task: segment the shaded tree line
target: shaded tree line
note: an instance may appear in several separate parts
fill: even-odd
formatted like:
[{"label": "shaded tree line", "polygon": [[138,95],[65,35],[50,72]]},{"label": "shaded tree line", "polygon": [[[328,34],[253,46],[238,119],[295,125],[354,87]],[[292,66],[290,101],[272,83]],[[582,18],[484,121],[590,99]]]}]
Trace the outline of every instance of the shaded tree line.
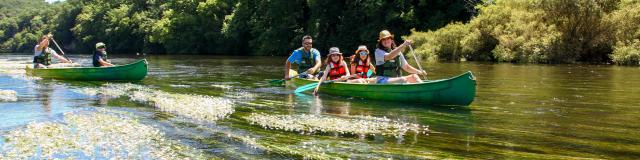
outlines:
[{"label": "shaded tree line", "polygon": [[159,54],[214,54],[237,55],[288,55],[294,49],[300,46],[300,38],[306,34],[313,35],[315,43],[314,47],[320,49],[324,55],[330,46],[341,47],[347,55],[360,44],[374,46],[380,29],[389,29],[397,35],[396,39],[400,41],[402,35],[411,34],[410,30],[423,31],[439,28],[453,21],[468,21],[477,2],[473,0],[413,0],[397,1],[375,0],[186,0],[165,1],[161,0],[68,0],[50,4],[40,0],[0,0],[0,52],[31,52],[39,36],[51,32],[66,51],[77,53],[91,53],[96,42],[106,42],[111,53],[121,53],[126,54],[140,52]]}]

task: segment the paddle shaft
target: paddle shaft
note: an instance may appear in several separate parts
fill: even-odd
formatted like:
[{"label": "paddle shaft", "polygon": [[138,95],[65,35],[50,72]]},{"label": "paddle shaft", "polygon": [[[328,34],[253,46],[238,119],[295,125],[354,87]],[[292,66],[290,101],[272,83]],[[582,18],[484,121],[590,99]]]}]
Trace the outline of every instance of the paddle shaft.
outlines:
[{"label": "paddle shaft", "polygon": [[[418,61],[417,56],[414,51],[411,45],[409,45],[410,50],[413,56],[415,61],[416,61],[418,68],[420,71],[424,71],[423,70],[421,66],[420,61]],[[426,81],[427,79],[426,75],[423,75],[423,77]]]},{"label": "paddle shaft", "polygon": [[67,60],[71,62],[71,60],[67,57],[66,56],[64,52],[52,36],[51,39],[54,43],[57,48],[59,49],[62,54],[62,56],[66,58]]}]

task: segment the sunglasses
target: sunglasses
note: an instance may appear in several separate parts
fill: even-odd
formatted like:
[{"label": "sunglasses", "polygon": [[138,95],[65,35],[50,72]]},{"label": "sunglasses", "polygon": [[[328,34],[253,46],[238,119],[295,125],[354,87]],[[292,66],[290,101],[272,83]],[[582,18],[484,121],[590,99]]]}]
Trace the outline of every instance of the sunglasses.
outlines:
[{"label": "sunglasses", "polygon": [[105,49],[107,47],[98,47],[98,49]]},{"label": "sunglasses", "polygon": [[363,51],[358,53],[361,55],[367,55],[368,53]]},{"label": "sunglasses", "polygon": [[312,45],[312,43],[302,43],[305,45]]}]

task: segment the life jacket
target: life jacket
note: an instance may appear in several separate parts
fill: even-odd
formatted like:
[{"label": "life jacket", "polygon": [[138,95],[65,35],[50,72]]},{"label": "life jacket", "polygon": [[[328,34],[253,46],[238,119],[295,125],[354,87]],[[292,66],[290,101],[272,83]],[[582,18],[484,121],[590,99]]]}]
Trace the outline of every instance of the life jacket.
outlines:
[{"label": "life jacket", "polygon": [[[313,48],[311,49],[309,53],[306,53],[302,47],[294,51],[296,52],[300,52],[300,53],[302,56],[302,60],[298,66],[298,73],[302,73],[315,66],[315,56],[313,56],[314,51],[318,51]],[[314,73],[310,73],[308,74],[312,74]]]},{"label": "life jacket", "polygon": [[402,77],[400,55],[397,55],[395,59],[386,61],[383,62],[386,62],[382,65],[376,65],[376,69],[377,73],[376,74],[377,76],[394,77]]},{"label": "life jacket", "polygon": [[339,64],[332,62],[330,62],[330,69],[327,76],[329,80],[334,80],[346,75],[346,66],[342,66]]},{"label": "life jacket", "polygon": [[107,61],[107,53],[106,51],[102,52],[98,51],[95,51],[93,57],[93,62],[92,62],[94,66],[95,67],[99,67],[102,65],[99,63],[99,59],[95,56],[100,55],[103,60],[106,61]]},{"label": "life jacket", "polygon": [[370,78],[367,76],[367,72],[371,69],[369,64],[364,64],[366,63],[361,60],[356,63],[358,64],[355,64],[355,69],[354,73],[360,78]]},{"label": "life jacket", "polygon": [[[52,60],[52,55],[49,51],[48,52],[49,48],[45,48],[36,56],[34,56],[33,64],[34,63],[42,64],[46,66],[47,66],[51,64]],[[34,52],[38,52],[35,50],[34,48]]]}]

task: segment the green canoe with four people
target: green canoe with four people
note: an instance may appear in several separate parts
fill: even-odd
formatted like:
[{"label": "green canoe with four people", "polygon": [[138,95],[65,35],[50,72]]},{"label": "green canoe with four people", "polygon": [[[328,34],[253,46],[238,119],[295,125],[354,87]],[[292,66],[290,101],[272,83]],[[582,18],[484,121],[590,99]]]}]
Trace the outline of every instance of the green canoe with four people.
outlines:
[{"label": "green canoe with four people", "polygon": [[139,81],[145,78],[147,74],[147,61],[143,59],[130,64],[124,65],[115,66],[107,67],[74,67],[52,68],[38,68],[34,69],[33,67],[29,66],[26,67],[26,72],[28,75],[35,76],[43,78],[52,79],[68,80],[89,81]]},{"label": "green canoe with four people", "polygon": [[[469,71],[465,73],[448,79],[432,80],[426,81],[422,83],[412,84],[369,84],[353,83],[337,82],[322,84],[319,92],[334,95],[361,98],[375,100],[406,102],[434,105],[458,105],[465,106],[470,104],[474,99],[476,92],[476,80],[472,73]],[[294,86],[298,87],[313,83],[317,83],[319,81],[297,78],[293,78],[291,81]]]}]

